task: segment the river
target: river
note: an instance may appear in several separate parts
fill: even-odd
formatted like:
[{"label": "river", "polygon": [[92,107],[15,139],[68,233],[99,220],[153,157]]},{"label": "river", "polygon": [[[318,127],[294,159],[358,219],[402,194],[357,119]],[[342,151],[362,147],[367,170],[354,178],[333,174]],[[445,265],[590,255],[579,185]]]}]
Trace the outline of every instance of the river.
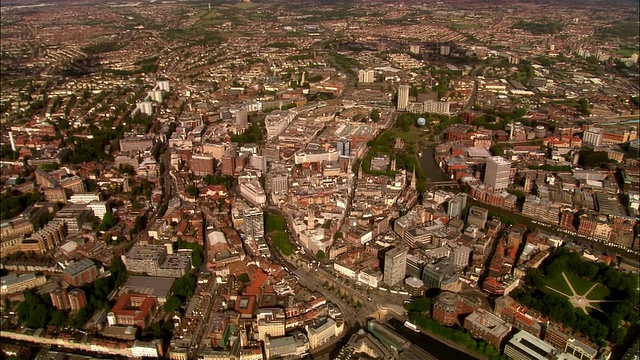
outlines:
[{"label": "river", "polygon": [[428,179],[432,182],[448,181],[450,179],[446,177],[445,173],[441,170],[435,160],[435,146],[429,146],[431,147],[426,147],[423,151],[422,157],[418,159],[420,164],[424,171]]},{"label": "river", "polygon": [[424,333],[417,333],[405,327],[403,323],[396,319],[392,319],[387,322],[397,333],[437,358],[443,360],[453,359],[460,360],[474,360],[477,358],[452,347],[429,335]]}]

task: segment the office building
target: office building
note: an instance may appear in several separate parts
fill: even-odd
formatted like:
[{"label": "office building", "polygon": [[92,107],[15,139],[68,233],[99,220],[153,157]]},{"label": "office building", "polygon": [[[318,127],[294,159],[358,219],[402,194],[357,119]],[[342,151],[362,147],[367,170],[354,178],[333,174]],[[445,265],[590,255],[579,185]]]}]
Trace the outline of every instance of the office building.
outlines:
[{"label": "office building", "polygon": [[404,280],[406,273],[406,262],[408,250],[403,247],[396,247],[386,252],[385,257],[383,280],[383,282],[389,286],[395,286]]},{"label": "office building", "polygon": [[55,216],[54,219],[65,223],[69,234],[76,234],[81,232],[85,224],[92,224],[93,212],[84,205],[78,204],[70,204],[58,211]]},{"label": "office building", "polygon": [[595,127],[592,127],[587,130],[584,131],[583,136],[583,143],[589,145],[596,146],[600,146],[602,142],[603,133],[603,129]]},{"label": "office building", "polygon": [[338,327],[335,320],[331,318],[327,318],[321,321],[320,321],[315,324],[311,325],[307,325],[305,328],[308,336],[309,344],[309,349],[314,349],[323,345],[341,334],[342,327]]},{"label": "office building", "polygon": [[264,206],[266,203],[266,195],[259,181],[255,179],[249,179],[241,182],[240,185],[240,193],[243,198],[252,204],[258,206]]},{"label": "office building", "polygon": [[444,258],[432,264],[428,264],[424,267],[423,272],[422,279],[427,289],[434,288],[440,288],[444,280],[449,277],[453,274],[454,266],[452,260],[448,258]]},{"label": "office building", "polygon": [[279,194],[283,194],[287,193],[288,189],[288,173],[275,173],[271,171],[266,174],[266,184],[268,188],[270,193]]},{"label": "office building", "polygon": [[506,159],[502,157],[498,156],[494,156],[487,159],[484,181],[486,184],[495,190],[503,190],[507,188],[509,183],[509,179],[511,171],[511,163]]},{"label": "office building", "polygon": [[72,311],[76,311],[83,308],[87,305],[86,295],[82,289],[77,288],[68,292],[69,303],[71,312]]},{"label": "office building", "polygon": [[215,171],[214,166],[214,157],[209,154],[196,154],[191,157],[190,164],[190,168],[193,174],[199,176],[213,175]]},{"label": "office building", "polygon": [[423,102],[423,112],[428,113],[432,113],[446,115],[450,115],[450,102],[446,101],[438,101],[428,100]]},{"label": "office building", "polygon": [[450,55],[450,53],[451,49],[449,45],[441,45],[440,48],[440,55],[446,56]]},{"label": "office building", "polygon": [[283,309],[279,308],[263,308],[258,310],[256,317],[257,321],[258,337],[258,341],[263,341],[267,336],[272,338],[286,335],[285,334],[285,314]]},{"label": "office building", "polygon": [[597,350],[586,344],[574,338],[567,340],[565,349],[565,353],[573,356],[580,360],[594,360],[597,354]]},{"label": "office building", "polygon": [[146,295],[138,294],[124,294],[119,296],[118,300],[107,315],[107,319],[110,326],[119,325],[134,325],[144,329],[148,326],[153,319],[156,309],[157,304],[155,298]]},{"label": "office building", "polygon": [[265,360],[290,358],[293,359],[300,359],[305,357],[309,350],[309,344],[306,336],[301,333],[297,333],[292,336],[283,337],[274,339],[270,338],[265,339],[264,343],[265,353]]},{"label": "office building", "polygon": [[481,308],[477,308],[474,312],[467,316],[464,321],[464,328],[470,331],[473,337],[485,340],[486,341],[497,349],[501,348],[503,342],[507,337],[511,331],[512,326],[498,317]]},{"label": "office building", "polygon": [[476,225],[478,228],[483,229],[485,228],[487,223],[489,210],[487,209],[476,206],[471,206],[468,213],[467,220],[468,224]]},{"label": "office building", "polygon": [[93,282],[98,276],[98,272],[97,268],[93,262],[86,258],[69,265],[64,269],[64,277],[65,281],[69,284],[77,287],[85,284]]},{"label": "office building", "polygon": [[419,54],[420,52],[420,45],[410,45],[409,50],[411,53],[415,54]]},{"label": "office building", "polygon": [[121,257],[125,266],[129,272],[141,274],[146,274],[151,276],[170,277],[181,277],[191,270],[191,261],[190,254],[186,253],[168,254],[166,246],[160,245],[135,245],[125,254]]},{"label": "office building", "polygon": [[410,86],[406,84],[403,84],[399,86],[398,93],[398,98],[397,109],[400,111],[404,111],[407,107],[409,103],[409,98]]},{"label": "office building", "polygon": [[336,145],[339,156],[340,157],[348,157],[350,156],[351,148],[349,139],[343,138],[342,138],[338,140]]},{"label": "office building", "polygon": [[558,351],[550,344],[524,331],[520,331],[510,339],[505,346],[504,354],[510,358],[516,360],[543,360],[552,359],[557,357]]},{"label": "office building", "polygon": [[246,236],[252,239],[255,239],[264,236],[264,216],[263,212],[260,208],[252,207],[244,210],[242,214],[244,220],[241,226],[241,229]]},{"label": "office building", "polygon": [[453,218],[459,219],[462,214],[462,212],[466,206],[467,200],[467,194],[463,192],[456,194],[453,198],[449,200],[447,207],[447,214],[450,219],[455,219]]},{"label": "office building", "polygon": [[297,112],[293,110],[275,110],[267,115],[265,119],[265,126],[268,140],[272,140],[283,132],[287,127],[297,116]]}]

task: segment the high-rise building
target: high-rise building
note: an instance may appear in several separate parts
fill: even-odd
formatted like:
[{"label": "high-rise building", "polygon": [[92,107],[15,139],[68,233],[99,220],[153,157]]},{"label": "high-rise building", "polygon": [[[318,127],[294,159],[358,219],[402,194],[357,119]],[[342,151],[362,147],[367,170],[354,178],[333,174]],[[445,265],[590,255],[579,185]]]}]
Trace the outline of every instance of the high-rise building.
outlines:
[{"label": "high-rise building", "polygon": [[385,258],[383,280],[384,283],[390,286],[394,286],[400,283],[404,280],[406,273],[406,262],[408,250],[403,247],[397,247],[390,250],[385,254]]},{"label": "high-rise building", "polygon": [[209,154],[197,154],[192,156],[190,163],[191,169],[194,175],[199,176],[214,175],[214,157]]},{"label": "high-rise building", "polygon": [[467,194],[461,192],[461,193],[456,194],[456,196],[449,200],[447,208],[447,213],[450,219],[456,218],[460,218],[463,210],[466,206],[467,200]]},{"label": "high-rise building", "polygon": [[487,159],[484,181],[487,185],[491,187],[495,190],[502,190],[507,188],[509,183],[509,179],[511,170],[511,163],[506,159],[502,157],[498,156],[494,156]]},{"label": "high-rise building", "polygon": [[242,225],[242,230],[244,234],[253,239],[264,236],[264,218],[263,211],[259,208],[254,207],[245,209],[243,213],[244,221]]},{"label": "high-rise building", "polygon": [[61,288],[57,288],[49,294],[51,299],[52,304],[56,309],[61,310],[65,310],[70,308],[69,300],[68,295],[66,289]]},{"label": "high-rise building", "polygon": [[371,69],[367,69],[369,70],[359,70],[358,73],[358,79],[359,83],[373,83],[375,79],[375,71]]},{"label": "high-rise building", "polygon": [[409,96],[410,86],[406,84],[404,84],[399,86],[398,93],[398,98],[397,109],[401,111],[404,111],[407,107],[409,103]]},{"label": "high-rise building", "polygon": [[85,307],[87,304],[86,296],[83,290],[82,290],[78,288],[74,289],[68,293],[69,302],[71,311],[76,311]]},{"label": "high-rise building", "polygon": [[349,157],[350,155],[350,143],[349,139],[344,138],[340,138],[337,142],[336,146],[337,148],[338,153],[340,157]]},{"label": "high-rise building", "polygon": [[586,144],[596,146],[600,146],[602,141],[603,131],[601,128],[592,127],[587,130],[584,131],[583,136],[583,143]]}]

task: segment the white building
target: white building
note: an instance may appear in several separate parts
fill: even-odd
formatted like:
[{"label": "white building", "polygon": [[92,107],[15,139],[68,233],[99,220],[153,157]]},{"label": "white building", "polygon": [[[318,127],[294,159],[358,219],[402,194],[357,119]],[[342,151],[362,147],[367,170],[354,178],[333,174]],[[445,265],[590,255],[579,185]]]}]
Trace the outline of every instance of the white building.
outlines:
[{"label": "white building", "polygon": [[428,100],[423,103],[423,112],[428,113],[433,113],[438,114],[449,115],[450,111],[450,102],[446,101],[438,101]]},{"label": "white building", "polygon": [[340,155],[336,149],[331,149],[327,151],[309,152],[299,152],[295,154],[295,163],[298,164],[317,162],[322,163],[320,162],[326,161],[330,162],[337,161]]},{"label": "white building", "polygon": [[78,193],[71,195],[68,201],[69,203],[76,204],[88,204],[94,201],[101,201],[101,197],[99,193]]},{"label": "white building", "polygon": [[375,71],[371,69],[367,69],[369,70],[359,70],[358,73],[358,77],[359,83],[373,83],[375,79]]},{"label": "white building", "polygon": [[159,90],[168,91],[170,91],[170,84],[168,80],[160,80],[162,81],[157,81],[156,86]]},{"label": "white building", "polygon": [[132,356],[139,358],[149,357],[154,358],[159,358],[161,354],[158,350],[159,347],[158,340],[148,342],[144,341],[136,340],[131,348]]},{"label": "white building", "polygon": [[93,201],[87,205],[87,209],[88,208],[94,211],[94,216],[98,217],[99,219],[103,219],[105,214],[109,212],[110,212],[110,210],[106,201]]},{"label": "white building", "polygon": [[137,102],[136,105],[136,109],[133,111],[135,112],[139,111],[140,112],[147,115],[152,115],[153,113],[153,103],[150,101],[143,101],[141,102]]},{"label": "white building", "polygon": [[335,337],[340,335],[342,331],[342,327],[338,327],[335,321],[331,317],[324,320],[314,325],[308,325],[304,328],[306,329],[309,341],[309,348],[314,349],[321,346]]},{"label": "white building", "polygon": [[285,334],[285,314],[283,309],[279,308],[264,308],[258,310],[256,317],[257,321],[258,337],[258,341],[264,341],[267,336],[272,338],[286,335]]},{"label": "white building", "polygon": [[294,120],[297,115],[297,112],[292,110],[276,110],[267,115],[265,119],[265,126],[267,134],[267,139],[269,140],[273,139],[283,132],[290,123]]},{"label": "white building", "polygon": [[491,187],[495,190],[502,190],[507,188],[509,183],[509,179],[511,170],[511,163],[506,159],[502,157],[498,156],[494,156],[487,159],[484,181],[487,185]]},{"label": "white building", "polygon": [[399,86],[398,93],[398,98],[397,109],[400,111],[404,111],[407,107],[409,103],[409,96],[410,86],[405,84]]},{"label": "white building", "polygon": [[240,183],[240,192],[242,197],[251,203],[257,206],[264,206],[267,201],[266,194],[259,181],[255,179],[247,180]]},{"label": "white building", "polygon": [[600,146],[602,141],[603,130],[600,128],[594,127],[590,128],[584,132],[583,137],[583,143],[586,144],[594,146]]}]

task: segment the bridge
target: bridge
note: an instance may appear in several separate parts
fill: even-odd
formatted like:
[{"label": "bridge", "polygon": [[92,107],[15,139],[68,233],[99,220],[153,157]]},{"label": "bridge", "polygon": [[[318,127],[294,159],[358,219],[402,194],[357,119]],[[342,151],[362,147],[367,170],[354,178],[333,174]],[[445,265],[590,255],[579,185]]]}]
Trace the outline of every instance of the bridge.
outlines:
[{"label": "bridge", "polygon": [[451,180],[447,181],[427,182],[427,188],[431,189],[436,188],[459,187],[458,186],[460,185],[457,181]]}]

